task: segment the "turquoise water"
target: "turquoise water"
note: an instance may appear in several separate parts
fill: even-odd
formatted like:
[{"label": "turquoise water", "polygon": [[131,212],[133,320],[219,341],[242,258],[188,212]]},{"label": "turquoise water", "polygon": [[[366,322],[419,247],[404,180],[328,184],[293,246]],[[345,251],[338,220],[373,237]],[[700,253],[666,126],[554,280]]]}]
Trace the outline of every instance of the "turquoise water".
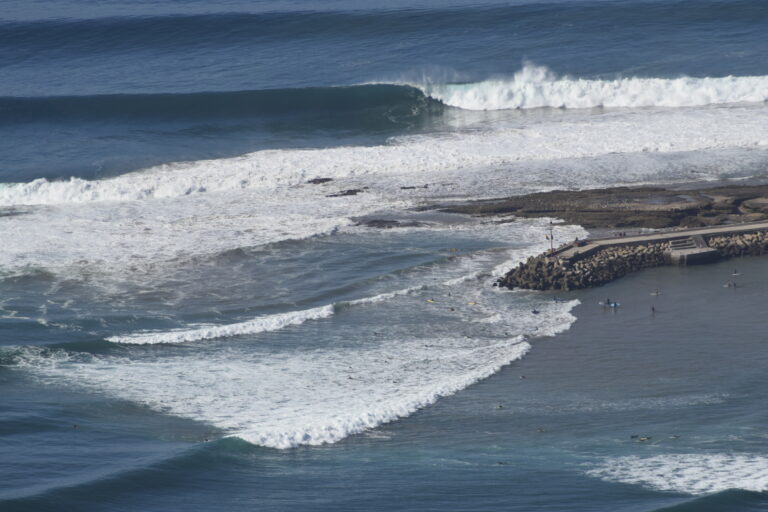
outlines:
[{"label": "turquoise water", "polygon": [[[484,219],[435,213],[431,205],[544,190],[649,183],[761,180],[766,179],[766,7],[759,1],[384,2],[369,6],[346,2],[98,2],[10,2],[0,23],[0,183],[0,510],[540,510],[544,511],[763,510],[768,473],[765,437],[762,309],[768,276],[762,259],[743,259],[705,267],[653,269],[594,290],[559,295],[498,289],[492,285],[508,268],[549,247],[550,219]],[[555,243],[588,236],[581,227],[554,224]],[[609,297],[623,305],[608,312],[597,304]],[[385,220],[391,228],[369,227],[369,220]]]}]

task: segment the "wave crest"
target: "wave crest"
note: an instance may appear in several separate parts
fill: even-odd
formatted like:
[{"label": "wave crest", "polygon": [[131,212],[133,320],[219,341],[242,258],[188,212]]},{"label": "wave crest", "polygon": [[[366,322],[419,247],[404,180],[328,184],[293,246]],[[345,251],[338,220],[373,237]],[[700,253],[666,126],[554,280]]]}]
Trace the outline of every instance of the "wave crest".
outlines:
[{"label": "wave crest", "polygon": [[468,110],[497,110],[543,108],[646,107],[684,107],[734,103],[761,102],[768,100],[768,76],[750,76],[655,78],[630,77],[607,80],[560,77],[546,67],[528,63],[510,79],[497,79],[465,84],[424,84],[416,86],[428,96],[450,106]]}]

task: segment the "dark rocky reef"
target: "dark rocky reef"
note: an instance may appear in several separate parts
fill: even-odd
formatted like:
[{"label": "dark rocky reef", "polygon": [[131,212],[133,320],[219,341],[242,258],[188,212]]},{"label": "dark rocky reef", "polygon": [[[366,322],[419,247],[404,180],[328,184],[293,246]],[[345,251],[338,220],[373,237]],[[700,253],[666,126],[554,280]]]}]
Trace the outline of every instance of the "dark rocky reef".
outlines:
[{"label": "dark rocky reef", "polygon": [[326,197],[337,197],[352,196],[356,195],[365,191],[368,187],[364,187],[363,189],[349,189],[341,191],[337,193],[327,195]]},{"label": "dark rocky reef", "polygon": [[371,219],[359,222],[355,225],[383,229],[401,228],[410,227],[422,227],[427,225],[426,223],[414,221],[404,221],[380,219]]},{"label": "dark rocky reef", "polygon": [[497,199],[470,202],[459,205],[437,206],[441,211],[486,216],[513,215],[517,217],[553,217],[562,219],[569,223],[581,225],[588,229],[601,228],[641,228],[697,227],[729,223],[764,220],[768,218],[768,185],[750,185],[746,186],[722,186],[707,188],[622,187],[577,191],[554,191]]}]

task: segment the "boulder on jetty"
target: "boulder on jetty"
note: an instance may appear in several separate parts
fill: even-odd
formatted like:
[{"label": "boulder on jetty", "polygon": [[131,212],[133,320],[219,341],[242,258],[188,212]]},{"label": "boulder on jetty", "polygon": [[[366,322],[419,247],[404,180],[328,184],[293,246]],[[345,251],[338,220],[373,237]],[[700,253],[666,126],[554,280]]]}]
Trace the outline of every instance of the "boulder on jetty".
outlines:
[{"label": "boulder on jetty", "polygon": [[735,234],[724,236],[714,236],[707,239],[707,244],[712,248],[717,250],[722,257],[726,258],[744,256],[754,256],[768,254],[768,232],[753,232],[751,233]]},{"label": "boulder on jetty", "polygon": [[620,187],[574,191],[557,190],[510,197],[473,201],[460,204],[436,205],[430,208],[452,213],[462,213],[482,216],[553,217],[590,229],[599,228],[647,228],[696,227],[764,220],[768,219],[768,185],[742,185],[714,186],[702,188],[701,184],[683,184],[673,187]]}]

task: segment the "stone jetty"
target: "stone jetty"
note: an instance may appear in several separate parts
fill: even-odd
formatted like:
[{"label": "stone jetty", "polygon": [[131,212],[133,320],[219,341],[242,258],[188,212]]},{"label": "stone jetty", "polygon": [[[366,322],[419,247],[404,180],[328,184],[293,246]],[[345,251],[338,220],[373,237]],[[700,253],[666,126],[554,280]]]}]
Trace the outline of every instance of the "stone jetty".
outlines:
[{"label": "stone jetty", "polygon": [[703,228],[625,237],[584,240],[565,245],[541,255],[529,258],[497,281],[498,286],[539,290],[570,290],[598,286],[638,270],[669,264],[691,264],[706,263],[724,258],[768,253],[768,222],[763,222]]}]

